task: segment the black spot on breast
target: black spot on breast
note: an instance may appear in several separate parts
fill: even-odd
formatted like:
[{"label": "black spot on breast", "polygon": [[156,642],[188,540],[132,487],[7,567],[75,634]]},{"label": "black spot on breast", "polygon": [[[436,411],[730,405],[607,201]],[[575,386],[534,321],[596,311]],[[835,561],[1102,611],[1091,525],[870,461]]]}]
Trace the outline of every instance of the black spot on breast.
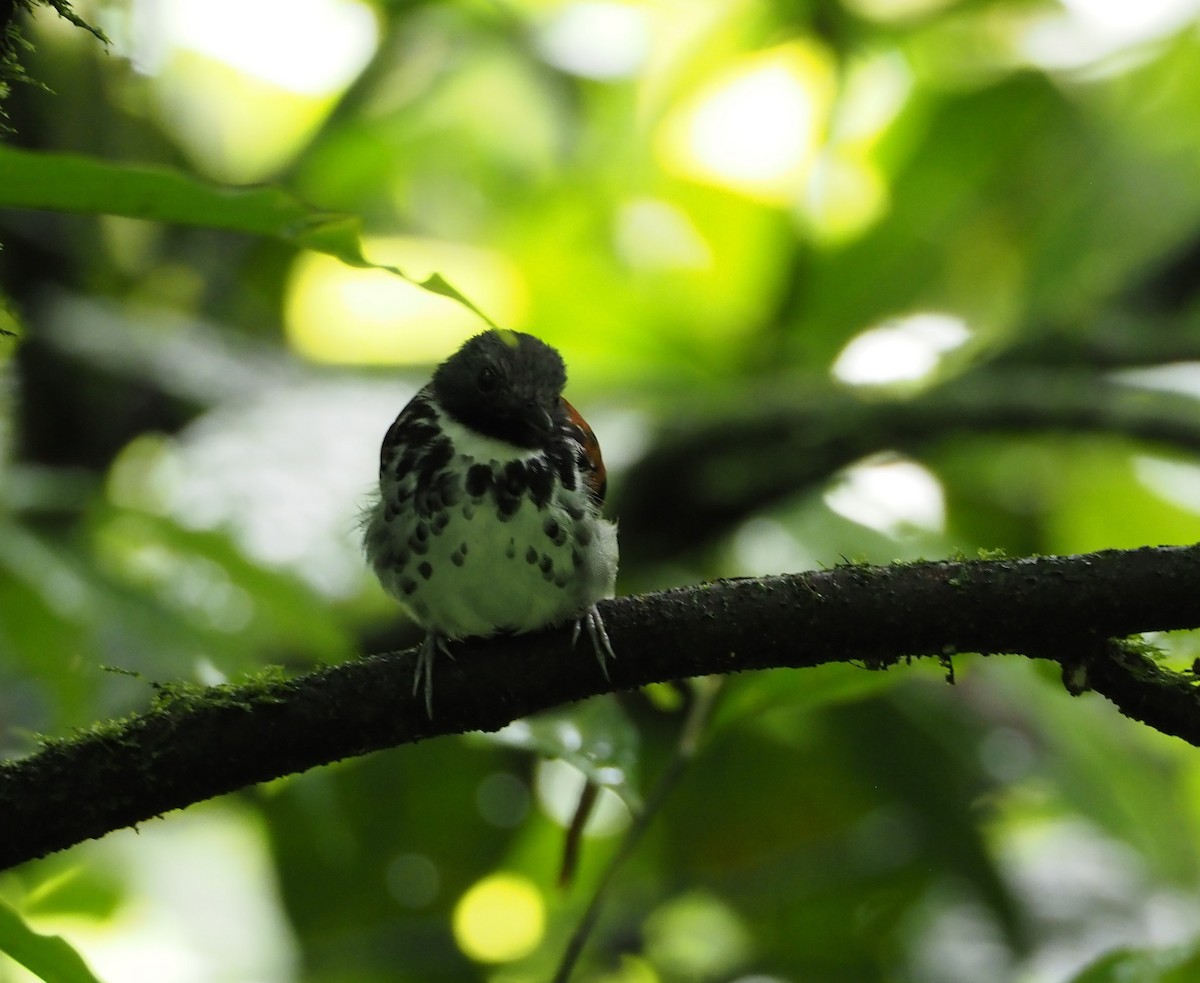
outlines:
[{"label": "black spot on breast", "polygon": [[456,474],[449,470],[444,470],[438,479],[437,488],[438,494],[444,506],[451,507],[457,504],[461,498],[461,485]]},{"label": "black spot on breast", "polygon": [[413,507],[419,516],[426,517],[442,508],[444,504],[441,496],[443,469],[453,455],[451,443],[446,438],[439,438],[428,449],[417,465]]},{"label": "black spot on breast", "polygon": [[590,527],[585,523],[580,522],[575,525],[574,532],[576,542],[583,547],[587,547],[592,542],[592,535]]},{"label": "black spot on breast", "polygon": [[501,522],[512,518],[520,508],[527,486],[527,472],[523,461],[509,461],[498,476],[493,489],[493,494]]},{"label": "black spot on breast", "polygon": [[435,502],[431,502],[429,493],[423,488],[419,487],[413,497],[413,511],[419,516],[423,518],[428,518],[431,513],[437,506]]},{"label": "black spot on breast", "polygon": [[466,482],[466,488],[469,495],[479,498],[486,494],[493,482],[493,475],[490,467],[483,464],[476,464],[471,466],[467,473]]},{"label": "black spot on breast", "polygon": [[418,409],[411,405],[397,418],[385,436],[381,449],[381,469],[387,467],[398,451],[403,449],[399,460],[391,464],[394,472],[398,474],[404,474],[414,466],[417,454],[420,450],[436,440],[440,432],[437,426],[422,415],[428,408]]},{"label": "black spot on breast", "polygon": [[418,524],[408,538],[407,543],[408,548],[414,553],[418,555],[424,555],[428,552],[429,546],[429,534],[427,525],[423,522]]},{"label": "black spot on breast", "polygon": [[418,571],[422,578],[428,580],[431,578],[433,571],[431,564],[427,561],[420,563]]},{"label": "black spot on breast", "polygon": [[525,556],[526,563],[533,564],[537,563],[538,559],[538,552],[534,547],[530,546],[526,551]]},{"label": "black spot on breast", "polygon": [[508,559],[514,559],[516,555],[516,549],[515,538],[510,537],[509,543],[506,549],[505,554]]},{"label": "black spot on breast", "polygon": [[412,578],[406,577],[402,577],[399,582],[402,592],[406,595],[410,595],[414,593],[417,587],[416,583]]},{"label": "black spot on breast", "polygon": [[451,553],[451,561],[455,566],[462,567],[465,562],[465,544],[461,544],[458,549]]},{"label": "black spot on breast", "polygon": [[578,568],[583,566],[584,562],[584,558],[582,552],[577,549],[573,549],[571,558],[574,567]]},{"label": "black spot on breast", "polygon": [[462,515],[468,522],[474,518],[475,512],[474,508],[471,504],[467,503],[462,506],[461,513]]},{"label": "black spot on breast", "polygon": [[558,521],[551,517],[547,519],[543,526],[543,530],[546,536],[553,542],[555,546],[563,546],[567,538],[567,531]]},{"label": "black spot on breast", "polygon": [[428,482],[432,485],[438,472],[448,465],[453,456],[453,447],[448,438],[441,437],[430,445],[421,464],[422,476],[429,475]]},{"label": "black spot on breast", "polygon": [[562,487],[569,491],[575,490],[577,483],[577,470],[575,462],[575,456],[571,449],[575,446],[573,441],[557,441],[547,450],[547,455]]},{"label": "black spot on breast", "polygon": [[511,495],[518,496],[524,493],[528,486],[527,468],[524,461],[515,460],[507,463],[504,468],[503,477],[503,484],[505,493]]},{"label": "black spot on breast", "polygon": [[447,511],[438,511],[432,518],[431,523],[431,527],[433,535],[440,535],[448,525],[449,521],[449,516]]},{"label": "black spot on breast", "polygon": [[553,567],[553,560],[548,554],[542,554],[538,564],[543,573],[546,573],[551,571]]},{"label": "black spot on breast", "polygon": [[384,438],[382,449],[386,452],[402,444],[415,445],[420,442],[413,438],[420,435],[435,418],[435,414],[424,393],[420,393],[405,407],[392,423]]},{"label": "black spot on breast", "polygon": [[527,463],[527,479],[530,496],[537,509],[544,509],[549,503],[553,495],[554,479],[554,474],[543,459],[534,458]]},{"label": "black spot on breast", "polygon": [[398,480],[413,471],[417,464],[418,460],[418,455],[414,448],[408,447],[394,464],[391,470],[392,475]]}]

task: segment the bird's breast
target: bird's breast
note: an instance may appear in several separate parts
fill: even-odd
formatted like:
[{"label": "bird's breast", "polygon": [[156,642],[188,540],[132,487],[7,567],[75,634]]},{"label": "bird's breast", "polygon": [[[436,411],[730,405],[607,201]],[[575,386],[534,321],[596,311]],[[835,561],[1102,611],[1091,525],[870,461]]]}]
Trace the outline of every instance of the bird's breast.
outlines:
[{"label": "bird's breast", "polygon": [[398,443],[381,472],[380,501],[371,515],[366,536],[367,552],[383,585],[422,626],[450,637],[491,634],[499,630],[528,631],[573,617],[612,592],[617,563],[615,526],[600,516],[579,476],[578,465],[571,447],[530,451],[514,449],[485,437],[455,431],[454,426],[444,427],[437,438],[417,450]]}]

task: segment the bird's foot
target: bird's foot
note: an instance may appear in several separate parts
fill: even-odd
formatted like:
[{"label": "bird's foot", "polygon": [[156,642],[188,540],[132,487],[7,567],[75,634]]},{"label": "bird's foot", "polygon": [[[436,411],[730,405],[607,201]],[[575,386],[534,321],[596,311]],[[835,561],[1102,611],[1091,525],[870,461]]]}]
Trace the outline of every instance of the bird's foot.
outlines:
[{"label": "bird's foot", "polygon": [[572,637],[572,648],[576,644],[582,631],[586,629],[605,679],[610,680],[608,662],[617,660],[604,624],[603,619],[596,605],[591,605],[575,622]]},{"label": "bird's foot", "polygon": [[449,650],[446,638],[438,633],[430,631],[426,635],[418,651],[416,662],[412,692],[414,696],[423,689],[425,706],[428,716],[432,720],[432,667],[435,653],[440,651],[448,657],[453,658]]}]

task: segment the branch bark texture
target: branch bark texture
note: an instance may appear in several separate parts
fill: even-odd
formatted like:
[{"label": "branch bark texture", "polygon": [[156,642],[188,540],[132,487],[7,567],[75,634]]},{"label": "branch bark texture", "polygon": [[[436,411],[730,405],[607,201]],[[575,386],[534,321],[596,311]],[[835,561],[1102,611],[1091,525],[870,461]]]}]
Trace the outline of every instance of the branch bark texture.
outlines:
[{"label": "branch bark texture", "polygon": [[572,650],[568,628],[531,636],[465,641],[435,666],[434,717],[412,695],[413,651],[373,656],[288,680],[254,681],[233,687],[164,689],[150,710],[69,739],[49,742],[31,757],[0,764],[0,866],[6,868],[224,792],[355,755],[449,733],[498,729],[517,717],[600,693],[683,677],[854,660],[881,670],[907,658],[965,652],[1018,654],[1060,662],[1071,690],[1095,689],[1134,719],[1200,747],[1200,697],[1193,677],[1159,667],[1136,646],[1113,641],[1136,632],[1200,627],[1200,547],[1161,547],[1064,557],[915,563],[880,567],[853,565],[804,574],[726,581],[606,602],[601,608],[618,658],[607,681],[585,641]]}]

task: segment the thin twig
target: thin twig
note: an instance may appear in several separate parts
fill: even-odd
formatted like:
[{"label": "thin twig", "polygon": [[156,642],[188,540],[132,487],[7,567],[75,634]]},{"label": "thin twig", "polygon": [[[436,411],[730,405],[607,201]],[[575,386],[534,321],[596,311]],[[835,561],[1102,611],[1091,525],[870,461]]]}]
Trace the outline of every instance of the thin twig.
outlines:
[{"label": "thin twig", "polygon": [[597,922],[604,902],[617,873],[633,853],[645,831],[663,806],[693,757],[723,682],[722,677],[704,677],[693,681],[694,698],[687,712],[675,750],[647,798],[642,809],[633,819],[620,845],[609,861],[586,909],[568,943],[552,983],[567,983]]}]

